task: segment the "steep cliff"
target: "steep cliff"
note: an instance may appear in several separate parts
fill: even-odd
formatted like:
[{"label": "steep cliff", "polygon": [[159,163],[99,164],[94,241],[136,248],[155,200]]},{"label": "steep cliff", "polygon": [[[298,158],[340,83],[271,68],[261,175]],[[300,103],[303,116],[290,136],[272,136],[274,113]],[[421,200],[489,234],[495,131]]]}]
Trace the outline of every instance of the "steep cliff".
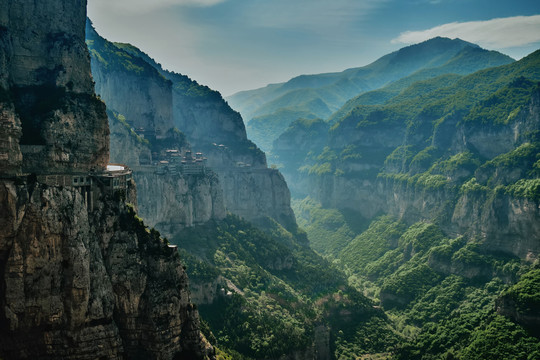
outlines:
[{"label": "steep cliff", "polygon": [[295,216],[290,206],[290,193],[284,178],[278,170],[270,169],[232,169],[217,169],[224,191],[224,195],[228,210],[246,219],[257,222],[262,220],[266,217],[271,217],[288,229],[294,229],[296,226]]},{"label": "steep cliff", "polygon": [[[22,135],[20,142],[22,152],[30,155],[23,158],[23,171],[40,172],[45,168],[49,171],[87,171],[93,168],[102,168],[107,164],[109,143],[107,123],[104,118],[105,107],[94,95],[89,63],[84,41],[84,20],[86,12],[82,0],[64,4],[57,2],[45,3],[15,2],[4,2],[0,26],[2,30],[2,45],[6,51],[3,57],[3,71],[4,85],[9,93],[15,112],[21,121]],[[92,121],[76,121],[80,117],[86,117]]]},{"label": "steep cliff", "polygon": [[[414,84],[405,91],[379,106],[359,106],[328,131],[326,142],[315,151],[303,146],[297,153],[304,154],[308,166],[302,172],[298,171],[298,160],[287,155],[286,151],[277,152],[285,163],[284,173],[309,181],[309,194],[327,208],[349,209],[367,219],[373,219],[380,214],[391,214],[410,224],[420,221],[435,221],[450,236],[461,234],[482,241],[485,251],[508,253],[530,261],[540,256],[540,245],[537,240],[539,216],[536,191],[538,179],[538,134],[540,130],[540,93],[536,82],[540,79],[538,63],[539,53],[536,52],[518,62],[466,76],[451,84],[447,84],[443,77]],[[290,131],[299,136],[306,136],[304,130],[291,127]],[[313,143],[325,138],[321,134],[315,133]],[[284,138],[275,145],[283,147]]]},{"label": "steep cliff", "polygon": [[149,141],[136,133],[126,121],[124,116],[118,113],[108,110],[109,125],[111,141],[110,146],[110,158],[112,163],[118,163],[127,165],[132,167],[141,165],[142,164],[152,164],[152,149]]},{"label": "steep cliff", "polygon": [[[111,43],[99,36],[88,22],[88,43],[92,58],[92,67],[99,92],[108,106],[124,116],[128,125],[138,132],[135,120],[130,120],[132,109],[118,109],[115,104],[124,104],[128,98],[144,98],[146,109],[158,109],[154,116],[163,117],[168,116],[172,122],[169,127],[176,126],[185,136],[187,142],[179,146],[171,143],[170,149],[202,151],[207,159],[207,166],[218,175],[219,183],[213,180],[209,182],[221,186],[226,210],[254,221],[272,217],[287,227],[296,226],[294,215],[290,206],[290,197],[286,182],[278,172],[267,168],[266,156],[257,146],[247,139],[245,127],[240,114],[231,109],[219,93],[197,83],[186,76],[165,70],[146,54],[129,44]],[[119,128],[122,132],[114,132],[111,141],[111,149],[126,149],[126,144],[117,144],[126,141],[135,145],[135,151],[128,152],[118,151],[121,160],[140,162],[140,147],[133,139],[127,140],[129,132]],[[155,218],[144,210],[145,200],[154,201],[156,194],[155,189],[146,188],[144,180],[139,187],[141,211]],[[155,148],[158,140],[141,133],[147,139],[152,150],[152,161],[159,160],[159,152]],[[148,84],[162,84],[159,88],[168,94],[162,96]],[[174,197],[162,195],[163,207]],[[192,199],[210,201],[212,196],[196,196]],[[208,208],[213,206],[209,201],[194,208]],[[159,220],[162,224],[173,223],[173,218]],[[111,78],[119,77],[123,82],[113,82]],[[171,188],[172,183],[157,186]],[[157,205],[148,204],[149,209],[155,209]],[[175,208],[181,208],[181,204],[171,205]],[[128,93],[124,93],[126,87],[132,90]],[[211,194],[218,194],[217,190],[211,190]],[[190,218],[196,218],[197,214],[191,214]],[[212,200],[216,204],[220,199]],[[201,223],[197,219],[192,223]],[[185,222],[179,220],[178,225]],[[216,215],[223,213],[219,210]]]},{"label": "steep cliff", "polygon": [[213,358],[213,350],[199,331],[198,313],[190,301],[187,276],[175,248],[168,246],[155,230],[148,229],[125,202],[135,202],[135,187],[128,172],[116,173],[105,171],[109,155],[109,131],[105,106],[94,94],[88,51],[84,43],[84,27],[86,16],[86,1],[6,1],[1,3],[1,54],[0,62],[2,146],[0,192],[0,294],[0,357],[12,359],[27,358],[43,359],[148,358],[158,359],[187,358]]},{"label": "steep cliff", "polygon": [[[96,84],[96,91],[106,103],[109,109],[108,114],[111,133],[111,162],[125,164],[134,170],[138,187],[138,203],[141,214],[150,225],[159,228],[165,235],[170,236],[184,227],[203,223],[211,219],[218,220],[223,219],[225,215],[222,191],[218,179],[210,172],[192,177],[177,171],[177,164],[170,164],[175,174],[164,173],[163,169],[168,168],[168,161],[175,160],[167,156],[167,150],[174,150],[181,154],[192,149],[184,134],[177,130],[173,121],[173,101],[172,82],[163,77],[155,68],[143,59],[128,52],[130,46],[123,44],[114,44],[99,36],[88,19],[87,21],[87,44],[91,54],[92,71]],[[162,169],[157,169],[160,162],[166,166]]]},{"label": "steep cliff", "polygon": [[131,56],[97,34],[89,21],[87,21],[86,30],[86,38],[91,53],[92,73],[96,86],[95,92],[106,102],[108,107],[125,116],[133,128],[154,131],[153,135],[159,138],[165,137],[168,130],[174,127],[172,115],[172,101],[171,82],[160,76],[154,68],[138,57]]},{"label": "steep cliff", "polygon": [[203,224],[211,220],[222,220],[226,215],[223,196],[217,175],[209,172],[203,176],[177,176],[169,174],[159,175],[152,170],[141,168],[136,170],[134,178],[139,192],[138,201],[139,214],[150,224],[160,229],[163,234],[170,237],[184,228]]},{"label": "steep cliff", "polygon": [[175,248],[169,248],[154,230],[149,232],[131,209],[118,200],[103,196],[91,212],[78,189],[67,187],[53,187],[20,179],[18,184],[6,180],[1,184],[2,225],[5,230],[0,237],[0,259],[3,284],[0,354],[8,359],[25,358],[71,358],[84,359],[107,358],[144,358],[171,359],[178,354],[196,354],[195,358],[203,358],[211,353],[209,346],[202,338],[198,330],[198,316],[189,299],[188,281]]}]

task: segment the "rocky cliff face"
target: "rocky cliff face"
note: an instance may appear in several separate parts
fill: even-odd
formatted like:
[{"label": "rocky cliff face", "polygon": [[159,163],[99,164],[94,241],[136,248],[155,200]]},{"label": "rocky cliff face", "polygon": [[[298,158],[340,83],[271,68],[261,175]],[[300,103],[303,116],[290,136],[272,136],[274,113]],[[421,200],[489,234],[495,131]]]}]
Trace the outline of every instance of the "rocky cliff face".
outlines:
[{"label": "rocky cliff face", "polygon": [[[175,212],[158,210],[170,206],[185,214],[184,204],[170,202],[175,198],[184,198],[187,194],[183,187],[173,190],[172,186],[179,185],[174,181],[166,183],[159,179],[161,188],[179,192],[174,197],[167,194],[158,195],[150,186],[147,190],[144,184],[150,184],[141,173],[139,192],[139,204],[143,215],[151,217],[150,223],[169,233],[171,224],[196,224],[209,217],[201,214],[213,213],[203,209],[217,209],[223,198],[226,209],[249,220],[256,220],[266,217],[274,218],[286,226],[295,226],[295,219],[290,204],[290,197],[286,182],[278,172],[267,168],[266,156],[257,146],[247,139],[245,128],[240,114],[230,108],[219,93],[197,83],[186,76],[163,70],[159,64],[138,49],[128,44],[113,44],[100,37],[89,24],[88,44],[92,57],[92,67],[98,91],[110,108],[124,115],[129,125],[136,128],[136,115],[130,115],[135,109],[127,109],[125,104],[138,99],[144,108],[134,112],[148,112],[149,116],[163,118],[167,117],[175,123],[160,127],[176,126],[185,136],[188,143],[181,145],[196,151],[202,151],[207,159],[207,164],[218,176],[223,195],[213,188],[202,197],[199,189],[189,189],[194,193],[188,196],[194,201],[206,201],[202,204],[193,204],[192,209],[199,213],[179,215]],[[132,161],[138,166],[141,162],[141,147],[129,138],[124,129],[117,127],[111,139],[111,147],[119,155],[121,160]],[[221,210],[215,210],[213,220],[223,219]],[[157,143],[151,138],[149,147],[154,149]],[[214,186],[219,183],[213,179],[205,179]],[[158,218],[155,211],[160,215],[168,218]],[[116,53],[125,54],[121,59]],[[134,146],[127,146],[126,141]],[[163,85],[149,86],[158,83]]]},{"label": "rocky cliff face", "polygon": [[245,170],[239,169],[220,169],[219,173],[224,191],[224,195],[227,208],[233,213],[253,221],[263,220],[266,217],[271,217],[287,228],[292,229],[295,227],[296,223],[294,214],[290,206],[290,193],[283,177],[279,171],[271,169],[249,169]]},{"label": "rocky cliff face", "polygon": [[[23,170],[38,173],[46,168],[50,171],[76,170],[86,171],[92,168],[103,168],[108,160],[108,129],[104,113],[106,108],[94,95],[87,52],[84,41],[84,21],[86,12],[83,1],[76,1],[65,4],[54,2],[7,1],[3,3],[1,22],[3,55],[2,66],[3,81],[17,115],[21,121],[22,136],[19,142],[23,153],[29,154],[23,158]],[[78,121],[79,118],[86,118],[92,121]]]},{"label": "rocky cliff face", "polygon": [[152,158],[150,143],[136,134],[126,122],[121,121],[118,114],[108,111],[109,122],[111,142],[110,147],[110,159],[112,163],[118,163],[127,165],[131,167],[143,164],[152,164]]},{"label": "rocky cliff face", "polygon": [[[160,76],[156,70],[148,64],[137,57],[127,58],[122,58],[121,55],[126,53],[98,35],[88,20],[86,27],[86,38],[91,48],[92,75],[96,85],[96,91],[106,103],[108,107],[123,115],[135,129],[141,128],[147,131],[155,131],[155,136],[163,138],[169,129],[174,128],[172,113],[172,95],[171,82]],[[101,53],[97,57],[97,48]]]},{"label": "rocky cliff face", "polygon": [[159,229],[165,235],[170,237],[184,228],[203,224],[211,220],[222,220],[226,215],[223,195],[217,176],[210,172],[202,176],[182,176],[169,174],[159,175],[152,170],[139,169],[134,175],[139,194],[138,198],[139,212],[146,222]]},{"label": "rocky cliff face", "polygon": [[121,201],[103,196],[93,211],[89,211],[87,204],[79,191],[73,188],[52,187],[28,181],[20,183],[5,181],[0,185],[0,197],[2,204],[1,224],[5,230],[0,237],[0,254],[1,274],[3,279],[0,354],[7,358],[76,358],[80,359],[111,358],[145,358],[170,359],[178,353],[195,353],[200,359],[209,354],[210,349],[199,333],[197,312],[190,303],[187,278],[176,250],[168,247],[154,231],[150,232]]},{"label": "rocky cliff face", "polygon": [[[31,1],[2,1],[0,16],[1,54],[1,136],[0,225],[3,229],[0,235],[0,357],[12,359],[26,358],[109,359],[133,358],[170,359],[177,357],[200,359],[212,358],[213,349],[199,332],[198,313],[190,301],[187,277],[175,248],[170,248],[155,230],[148,230],[125,201],[134,201],[134,185],[129,179],[120,191],[112,191],[99,175],[108,162],[108,127],[104,104],[94,95],[87,49],[84,43],[85,1],[64,2],[59,0]],[[34,173],[20,176],[21,171]]]},{"label": "rocky cliff face", "polygon": [[[388,213],[409,223],[425,220],[437,222],[446,233],[452,236],[465,235],[480,242],[484,251],[510,254],[529,261],[535,260],[540,255],[540,246],[535,235],[539,233],[540,213],[537,200],[532,192],[526,197],[518,188],[534,182],[537,136],[540,129],[540,92],[534,90],[528,103],[513,114],[513,118],[505,123],[495,125],[464,122],[462,116],[450,116],[431,133],[418,131],[414,132],[397,123],[340,132],[332,135],[329,144],[335,149],[340,149],[337,144],[352,144],[362,156],[340,162],[339,169],[345,173],[337,176],[334,172],[310,175],[311,196],[320,200],[324,207],[353,209],[367,219],[373,219],[377,214]],[[430,146],[415,156],[413,150],[426,140],[431,142]],[[446,156],[447,161],[433,166],[438,156]]]}]

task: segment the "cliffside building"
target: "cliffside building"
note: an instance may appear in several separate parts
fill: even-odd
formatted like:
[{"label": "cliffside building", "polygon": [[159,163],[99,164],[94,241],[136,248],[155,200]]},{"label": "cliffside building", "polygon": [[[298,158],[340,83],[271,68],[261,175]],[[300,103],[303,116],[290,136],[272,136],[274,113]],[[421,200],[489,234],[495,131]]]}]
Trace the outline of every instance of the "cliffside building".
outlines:
[{"label": "cliffside building", "polygon": [[203,155],[201,152],[197,152],[194,158],[191,151],[186,151],[186,152],[181,162],[181,170],[182,174],[189,175],[197,175],[205,173],[206,163],[207,159]]}]

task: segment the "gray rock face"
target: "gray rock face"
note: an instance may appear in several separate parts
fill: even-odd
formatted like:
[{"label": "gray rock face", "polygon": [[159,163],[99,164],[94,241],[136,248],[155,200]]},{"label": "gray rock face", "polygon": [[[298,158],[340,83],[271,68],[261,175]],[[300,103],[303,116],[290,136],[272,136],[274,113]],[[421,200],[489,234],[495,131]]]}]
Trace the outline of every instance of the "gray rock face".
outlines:
[{"label": "gray rock face", "polygon": [[176,126],[184,132],[193,146],[197,147],[201,146],[206,147],[210,141],[219,144],[229,144],[246,140],[246,135],[244,123],[239,113],[232,111],[222,99],[217,100],[207,99],[197,101],[192,100],[179,89],[175,88],[173,93],[174,105],[174,121]]},{"label": "gray rock face", "polygon": [[164,235],[169,237],[186,227],[203,224],[211,220],[221,220],[225,218],[226,214],[222,190],[216,174],[208,173],[200,176],[158,175],[151,171],[135,171],[135,179],[138,189],[138,195],[139,213],[149,224],[159,229]]},{"label": "gray rock face", "polygon": [[225,202],[228,210],[233,213],[252,221],[260,220],[266,217],[271,217],[287,228],[291,228],[295,226],[296,222],[294,214],[290,206],[290,193],[283,177],[279,171],[271,169],[250,169],[242,171],[241,169],[234,169],[229,171],[225,170],[218,171],[224,191]]},{"label": "gray rock face", "polygon": [[[0,58],[2,91],[10,94],[9,98],[4,97],[3,102],[13,103],[6,108],[13,108],[20,121],[22,130],[20,138],[23,171],[41,173],[45,167],[49,171],[87,171],[93,168],[104,168],[108,160],[108,130],[104,104],[94,96],[88,53],[84,41],[85,1],[78,0],[67,3],[56,1],[39,1],[6,1],[2,3],[2,15],[0,19],[0,45],[3,54]],[[1,127],[5,128],[7,123],[17,127],[17,121],[3,116]],[[18,135],[16,130],[6,137],[13,142]]]},{"label": "gray rock face", "polygon": [[112,359],[129,358],[170,359],[181,352],[198,354],[196,358],[204,358],[213,352],[198,331],[198,316],[190,302],[187,278],[176,250],[170,248],[152,232],[148,233],[132,211],[120,202],[104,198],[91,213],[79,191],[73,188],[61,188],[26,182],[20,186],[5,180],[0,186],[0,201],[2,205],[0,221],[4,230],[0,236],[0,262],[2,266],[3,285],[0,336],[0,356],[11,359],[24,358],[61,358],[93,359],[103,357]]},{"label": "gray rock face", "polygon": [[22,130],[20,120],[16,113],[12,104],[8,102],[4,102],[0,101],[0,173],[12,175],[20,173],[22,165],[22,155],[19,143],[22,134]]},{"label": "gray rock face", "polygon": [[127,165],[131,167],[143,164],[151,164],[152,160],[151,150],[149,145],[141,141],[142,139],[133,134],[130,129],[112,116],[109,116],[110,138],[111,138],[110,149],[110,159],[112,163],[118,163]]},{"label": "gray rock face", "polygon": [[540,256],[540,243],[538,237],[540,233],[540,208],[537,202],[527,199],[514,198],[503,194],[498,194],[493,198],[486,198],[480,195],[469,194],[460,197],[453,212],[452,223],[462,233],[467,232],[483,241],[483,245],[486,251],[497,251],[507,253],[532,262]]},{"label": "gray rock face", "polygon": [[28,0],[18,1],[10,1],[4,2],[1,20],[1,25],[7,28],[11,35],[12,52],[9,70],[10,78],[16,86],[32,86],[52,83],[57,86],[68,87],[76,93],[94,93],[86,47],[84,42],[85,34],[86,0],[76,0],[68,2],[52,1],[32,1]]},{"label": "gray rock face", "polygon": [[109,70],[101,66],[94,65],[92,74],[96,83],[96,91],[106,103],[108,107],[117,111],[125,116],[130,122],[134,128],[142,128],[155,130],[158,137],[165,137],[167,131],[174,127],[172,113],[172,100],[171,83],[158,76],[139,76],[131,71]]}]

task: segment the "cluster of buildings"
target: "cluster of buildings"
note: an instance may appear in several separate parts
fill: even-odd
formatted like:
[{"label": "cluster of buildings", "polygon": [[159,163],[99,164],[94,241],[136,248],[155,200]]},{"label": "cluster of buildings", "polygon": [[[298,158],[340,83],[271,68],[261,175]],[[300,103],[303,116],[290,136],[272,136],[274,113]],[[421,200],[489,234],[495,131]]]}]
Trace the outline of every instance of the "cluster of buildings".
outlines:
[{"label": "cluster of buildings", "polygon": [[200,175],[205,173],[206,169],[207,158],[205,158],[201,152],[197,152],[194,157],[192,152],[188,150],[182,157],[182,155],[179,150],[165,150],[165,160],[161,160],[158,164],[158,167],[156,171],[157,174],[162,175],[167,173],[175,175],[175,174],[190,175]]},{"label": "cluster of buildings", "polygon": [[[41,174],[37,175],[37,182],[51,186],[66,186],[76,188],[84,198],[89,210],[93,210],[94,204],[98,199],[97,198],[101,192],[113,196],[118,194],[125,199],[128,190],[131,185],[132,171],[127,166],[119,164],[108,164],[105,171],[92,171],[88,173],[74,173],[52,174]],[[95,191],[99,188],[102,191]]]}]

